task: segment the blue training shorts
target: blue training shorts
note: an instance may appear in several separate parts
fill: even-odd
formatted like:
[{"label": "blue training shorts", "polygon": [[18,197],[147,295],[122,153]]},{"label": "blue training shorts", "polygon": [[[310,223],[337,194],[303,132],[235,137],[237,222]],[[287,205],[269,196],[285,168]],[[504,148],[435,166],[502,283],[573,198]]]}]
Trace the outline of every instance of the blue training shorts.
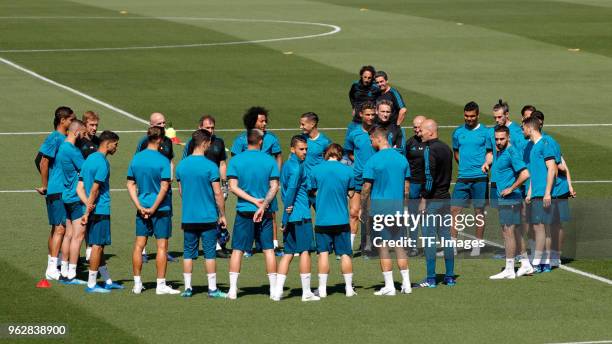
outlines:
[{"label": "blue training shorts", "polygon": [[238,212],[235,217],[234,228],[232,235],[232,248],[242,251],[251,251],[253,247],[253,241],[255,240],[260,246],[262,250],[274,249],[273,240],[273,219],[271,213],[265,213],[261,222],[257,223],[253,222],[253,213],[244,213]]}]

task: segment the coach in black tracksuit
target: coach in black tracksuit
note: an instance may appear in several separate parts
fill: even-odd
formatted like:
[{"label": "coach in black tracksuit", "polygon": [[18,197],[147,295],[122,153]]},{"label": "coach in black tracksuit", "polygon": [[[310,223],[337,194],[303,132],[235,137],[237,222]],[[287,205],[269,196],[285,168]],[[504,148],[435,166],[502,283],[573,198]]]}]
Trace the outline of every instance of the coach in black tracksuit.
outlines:
[{"label": "coach in black tracksuit", "polygon": [[[423,121],[421,126],[422,134],[422,139],[426,144],[424,151],[424,164],[425,184],[421,194],[426,204],[425,210],[427,214],[441,215],[443,219],[450,214],[449,200],[450,196],[449,191],[452,175],[453,153],[449,146],[438,139],[437,125],[435,121],[430,119]],[[435,238],[440,236],[440,240],[451,240],[450,231],[450,226],[445,226],[444,221],[432,222],[423,225],[423,238]],[[435,261],[436,257],[436,250],[435,239],[432,245],[425,245],[425,251],[427,270],[427,278],[419,285],[428,286],[436,283]],[[452,247],[444,247],[444,255],[446,271],[444,282],[449,285],[455,285],[454,272],[454,251]]]}]

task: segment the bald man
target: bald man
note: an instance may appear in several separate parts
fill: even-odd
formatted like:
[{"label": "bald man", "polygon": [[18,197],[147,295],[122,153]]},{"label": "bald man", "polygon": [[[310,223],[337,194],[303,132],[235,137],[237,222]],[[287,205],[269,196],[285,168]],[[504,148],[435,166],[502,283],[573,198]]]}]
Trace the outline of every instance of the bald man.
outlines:
[{"label": "bald man", "polygon": [[[171,180],[173,179],[174,173],[174,166],[173,159],[174,155],[173,148],[173,143],[168,137],[164,136],[163,140],[159,146],[158,151],[170,161]],[[155,112],[150,115],[150,119],[149,123],[150,127],[157,127],[166,128],[166,121],[165,116],[159,112]],[[137,146],[135,154],[147,149],[148,145],[148,138],[146,134],[139,140]],[[146,247],[143,251],[142,258],[144,263],[148,263],[148,257],[146,253]],[[178,260],[169,254],[167,254],[167,258],[169,262],[175,262]],[[171,187],[168,192],[169,197],[171,197],[172,189],[171,191]]]},{"label": "bald man", "polygon": [[[421,134],[422,140],[426,145],[424,151],[424,168],[425,182],[421,192],[422,199],[420,207],[428,215],[435,217],[440,214],[443,218],[450,213],[450,199],[449,188],[451,183],[453,154],[449,146],[438,139],[438,126],[434,120],[428,119],[421,122]],[[423,231],[424,247],[426,259],[427,277],[415,286],[422,288],[436,288],[436,274],[435,270],[436,260],[436,235],[440,241],[451,241],[450,228],[444,221],[435,221],[430,219],[423,224]],[[445,272],[444,283],[449,286],[454,286],[456,283],[454,275],[454,253],[452,247],[444,247]]]},{"label": "bald man", "polygon": [[[418,209],[418,205],[422,188],[425,181],[423,155],[426,144],[422,141],[421,134],[421,126],[426,117],[418,114],[413,120],[413,127],[414,135],[408,138],[406,142],[406,157],[409,163],[411,175],[409,179],[410,183],[410,189],[409,198],[410,196],[409,209],[410,213],[415,213]],[[418,227],[408,233],[412,239],[416,242],[418,235]],[[417,247],[411,247],[409,250],[409,256],[413,257],[418,255],[418,251]]]}]

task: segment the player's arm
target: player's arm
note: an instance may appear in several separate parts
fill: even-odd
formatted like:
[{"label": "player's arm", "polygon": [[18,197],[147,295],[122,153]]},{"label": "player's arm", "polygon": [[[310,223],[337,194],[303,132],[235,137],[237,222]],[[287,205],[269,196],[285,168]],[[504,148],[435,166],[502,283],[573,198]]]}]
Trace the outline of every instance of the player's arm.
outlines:
[{"label": "player's arm", "polygon": [[509,188],[505,189],[500,193],[502,197],[504,197],[510,194],[520,187],[524,182],[530,178],[530,174],[526,168],[525,168],[520,171],[520,172],[518,176],[515,181]]},{"label": "player's arm", "polygon": [[153,205],[148,209],[149,211],[149,215],[151,215],[156,212],[158,208],[163,201],[167,194],[170,187],[170,181],[168,180],[162,180],[160,186],[160,190]]},{"label": "player's arm", "polygon": [[275,159],[279,172],[282,168],[283,161],[282,158],[282,153],[280,152],[276,154],[275,153],[274,158]]},{"label": "player's arm", "polygon": [[258,207],[260,207],[262,200],[256,198],[250,195],[239,187],[238,184],[238,180],[235,178],[231,178],[230,176],[229,183],[229,187],[231,192],[239,198],[243,199],[254,204]]},{"label": "player's arm", "polygon": [[89,196],[86,200],[85,204],[87,208],[86,214],[88,214],[92,212],[95,207],[95,203],[98,198],[100,189],[100,185],[98,182],[94,182],[91,188]]},{"label": "player's arm", "polygon": [[546,186],[545,193],[543,199],[543,203],[545,207],[550,206],[551,202],[551,196],[552,188],[554,184],[557,173],[557,165],[553,158],[546,160],[547,170],[548,168],[547,175]]},{"label": "player's arm", "polygon": [[454,160],[455,158],[456,163],[459,163],[460,155],[459,156],[459,151],[457,150],[453,150],[454,156]]},{"label": "player's arm", "polygon": [[40,163],[41,187],[36,189],[37,192],[42,195],[46,195],[47,191],[48,183],[49,169],[49,165],[50,161],[48,157],[44,155],[43,154]]},{"label": "player's arm", "polygon": [[365,223],[365,221],[367,221],[369,216],[368,211],[368,204],[370,197],[372,184],[371,181],[364,181],[361,192],[360,205],[360,215],[359,217],[361,222]]},{"label": "player's arm", "polygon": [[220,185],[221,189],[224,199],[228,199],[227,198],[229,194],[229,187],[227,179],[227,164],[226,160],[222,160],[219,165]]},{"label": "player's arm", "polygon": [[485,163],[482,165],[481,170],[485,173],[487,173],[489,170],[493,162],[493,155],[492,151],[487,150],[485,158]]},{"label": "player's arm", "polygon": [[254,222],[261,222],[263,218],[263,214],[275,197],[277,192],[279,188],[279,184],[278,179],[270,179],[269,184],[269,189],[261,205],[256,212],[253,217]]},{"label": "player's arm", "polygon": [[174,168],[175,166],[173,160],[170,160],[170,180],[173,180],[174,178]]},{"label": "player's arm", "polygon": [[407,112],[407,108],[406,107],[402,107],[399,111],[398,114],[397,125],[401,125],[403,122],[405,118]]},{"label": "player's arm", "polygon": [[128,179],[126,186],[127,187],[129,196],[133,203],[136,207],[138,212],[143,216],[147,216],[146,212],[144,207],[142,207],[139,201],[137,193],[137,185],[134,179]]},{"label": "player's arm", "polygon": [[571,174],[566,162],[562,156],[561,158],[561,162],[562,163],[558,164],[558,169],[559,171],[564,173],[566,177],[568,184],[569,190],[571,197],[575,197],[576,196],[576,192],[574,191],[572,183]]},{"label": "player's arm", "polygon": [[227,222],[225,216],[225,199],[221,187],[220,182],[216,181],[211,183],[213,190],[217,207],[218,215],[218,224],[223,228],[227,228]]}]

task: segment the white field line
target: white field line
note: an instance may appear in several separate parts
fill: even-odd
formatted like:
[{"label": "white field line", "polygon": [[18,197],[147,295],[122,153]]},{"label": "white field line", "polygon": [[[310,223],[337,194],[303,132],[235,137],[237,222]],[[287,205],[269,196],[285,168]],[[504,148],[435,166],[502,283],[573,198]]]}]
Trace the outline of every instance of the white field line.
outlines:
[{"label": "white field line", "polygon": [[[612,286],[612,280],[593,274],[577,269],[566,266],[562,264],[558,267],[561,269],[570,272],[589,278],[605,283]],[[504,249],[504,246],[498,243],[486,240],[485,239],[485,243],[492,246]],[[470,234],[463,232],[458,232],[458,234],[474,240],[478,240],[478,238]]]},{"label": "white field line", "polygon": [[[567,124],[547,124],[546,127],[559,128],[586,127],[612,127],[612,123],[579,123],[573,124],[569,123]],[[0,136],[36,135],[46,135],[50,133],[50,131],[27,131],[25,132],[0,132]],[[229,128],[225,129],[216,129],[215,132],[241,132],[245,130],[244,128]],[[318,130],[325,131],[340,131],[348,129],[344,127],[322,127]],[[299,128],[269,128],[269,131],[273,132],[280,131],[299,131]],[[115,133],[145,133],[147,130],[116,130]],[[457,127],[456,125],[442,125],[437,128],[452,129]],[[196,129],[176,129],[175,132],[192,132]],[[410,129],[413,127],[401,127],[405,129]],[[0,61],[3,60],[1,57]]]},{"label": "white field line", "polygon": [[546,343],[549,344],[603,344],[612,343],[612,340],[603,340],[601,341],[591,341],[573,342],[555,343]]},{"label": "white field line", "polygon": [[0,50],[0,53],[28,53],[51,52],[76,52],[99,51],[118,51],[131,50],[183,48],[205,47],[212,46],[223,46],[266,43],[305,39],[322,37],[335,34],[342,30],[339,26],[330,24],[311,22],[280,20],[256,19],[222,18],[192,17],[62,17],[58,16],[50,17],[43,17],[32,16],[28,17],[0,17],[0,19],[50,19],[73,20],[170,20],[201,21],[222,21],[235,22],[266,23],[282,24],[305,25],[325,27],[332,29],[323,33],[307,35],[276,38],[269,38],[253,40],[223,42],[209,43],[176,44],[164,45],[143,46],[121,47],[78,48],[40,49],[30,49]]},{"label": "white field line", "polygon": [[45,77],[31,70],[25,68],[13,62],[6,59],[0,57],[0,62],[5,64],[38,79],[65,90],[71,93],[75,94],[124,116],[137,121],[144,124],[149,124],[149,122],[130,113],[114,106],[75,89]]}]

